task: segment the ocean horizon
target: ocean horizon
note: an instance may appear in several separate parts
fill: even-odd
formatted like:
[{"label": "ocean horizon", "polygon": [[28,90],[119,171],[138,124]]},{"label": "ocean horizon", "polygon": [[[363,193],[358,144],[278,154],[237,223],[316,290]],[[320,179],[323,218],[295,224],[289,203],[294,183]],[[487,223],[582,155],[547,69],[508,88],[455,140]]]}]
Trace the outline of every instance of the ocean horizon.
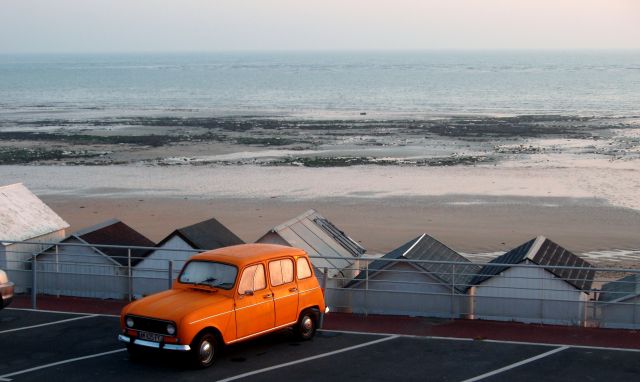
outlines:
[{"label": "ocean horizon", "polygon": [[640,101],[640,51],[372,51],[344,52],[261,52],[98,54],[32,54],[0,55],[0,128],[31,127],[25,122],[43,120],[99,120],[136,116],[217,117],[234,116],[325,119],[413,119],[476,115],[485,116],[549,115],[619,118],[638,118]]}]

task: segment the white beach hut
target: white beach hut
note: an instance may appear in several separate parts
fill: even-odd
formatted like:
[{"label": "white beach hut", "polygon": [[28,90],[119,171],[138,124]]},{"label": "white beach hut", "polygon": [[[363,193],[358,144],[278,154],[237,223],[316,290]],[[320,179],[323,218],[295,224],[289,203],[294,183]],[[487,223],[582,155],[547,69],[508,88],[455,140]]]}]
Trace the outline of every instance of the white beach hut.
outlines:
[{"label": "white beach hut", "polygon": [[[149,251],[145,249],[129,249],[125,247],[154,247],[153,242],[126,224],[116,219],[111,219],[94,226],[75,232],[63,240],[57,245],[53,246],[37,255],[38,275],[38,291],[49,294],[84,297],[124,299],[129,295],[129,261],[134,267]],[[99,247],[99,245],[123,246],[124,248]],[[83,244],[83,246],[73,245],[74,244]]]},{"label": "white beach hut", "polygon": [[255,242],[277,244],[301,248],[307,252],[318,276],[323,275],[323,270],[327,267],[328,287],[342,286],[357,274],[354,264],[358,258],[364,254],[366,250],[359,244],[348,236],[316,211],[312,209],[282,224],[275,227],[260,238]]},{"label": "white beach hut", "polygon": [[598,299],[596,318],[599,326],[609,328],[615,328],[636,329],[640,328],[640,274],[636,273],[608,283],[603,285],[599,294]]},{"label": "white beach hut", "polygon": [[143,260],[138,263],[134,269],[134,296],[142,296],[158,292],[168,288],[168,273],[169,261],[172,261],[173,273],[172,280],[181,269],[188,258],[203,250],[210,250],[244,243],[245,242],[215,218],[212,218],[192,225],[177,229],[172,232],[157,244],[155,249],[146,254]]},{"label": "white beach hut", "polygon": [[[590,290],[595,273],[589,263],[543,236],[540,236],[515,248],[485,265],[471,281],[472,286],[468,292],[471,297],[472,311],[475,318],[481,319],[569,325],[580,325],[586,322],[586,310]],[[520,268],[516,265],[529,265]]]},{"label": "white beach hut", "polygon": [[334,306],[351,307],[351,311],[358,313],[389,314],[438,317],[460,317],[468,312],[466,291],[470,285],[470,281],[481,268],[442,243],[427,234],[423,234],[368,264],[340,293],[346,301],[338,301],[336,292]]},{"label": "white beach hut", "polygon": [[30,283],[30,276],[25,270],[30,269],[30,260],[32,256],[50,245],[46,244],[28,244],[3,242],[3,240],[11,241],[48,242],[57,242],[65,237],[65,230],[70,226],[40,199],[21,183],[0,187],[0,268],[7,270],[11,278],[20,290],[20,285],[26,285]]}]

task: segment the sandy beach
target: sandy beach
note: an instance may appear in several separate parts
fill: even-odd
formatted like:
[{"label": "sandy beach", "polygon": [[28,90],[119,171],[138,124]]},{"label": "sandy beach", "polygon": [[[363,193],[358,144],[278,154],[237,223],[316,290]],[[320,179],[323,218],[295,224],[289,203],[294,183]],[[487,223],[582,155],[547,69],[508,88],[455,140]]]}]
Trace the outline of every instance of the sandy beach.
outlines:
[{"label": "sandy beach", "polygon": [[439,168],[361,166],[344,168],[318,168],[238,166],[172,167],[125,166],[0,166],[2,183],[23,182],[71,224],[71,231],[115,217],[121,219],[157,242],[174,229],[215,216],[246,241],[254,241],[271,228],[311,208],[315,208],[373,253],[384,253],[425,232],[439,239],[457,251],[472,254],[492,254],[507,250],[537,235],[544,235],[573,251],[607,266],[637,266],[637,257],[640,252],[640,198],[637,192],[640,187],[639,171],[631,169],[558,168],[554,169],[479,167],[460,166]]}]

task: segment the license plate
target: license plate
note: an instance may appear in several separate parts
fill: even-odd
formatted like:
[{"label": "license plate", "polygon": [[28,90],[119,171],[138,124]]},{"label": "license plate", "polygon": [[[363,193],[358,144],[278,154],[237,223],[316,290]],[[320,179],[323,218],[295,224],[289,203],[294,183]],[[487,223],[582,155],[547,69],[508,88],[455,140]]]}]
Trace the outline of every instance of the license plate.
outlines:
[{"label": "license plate", "polygon": [[161,342],[163,337],[162,335],[154,333],[144,332],[142,331],[138,333],[138,338],[144,340],[156,342]]}]

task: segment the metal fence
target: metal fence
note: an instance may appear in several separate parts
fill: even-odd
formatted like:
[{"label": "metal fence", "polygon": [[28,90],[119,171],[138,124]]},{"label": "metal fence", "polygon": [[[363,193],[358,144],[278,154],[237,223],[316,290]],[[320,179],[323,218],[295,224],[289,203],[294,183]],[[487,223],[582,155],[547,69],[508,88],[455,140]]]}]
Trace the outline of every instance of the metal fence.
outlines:
[{"label": "metal fence", "polygon": [[[559,278],[551,271],[560,269],[580,271],[577,267],[545,267],[532,264],[493,264],[508,267],[501,272],[479,283],[472,283],[475,274],[469,271],[469,263],[421,260],[361,258],[352,260],[350,267],[339,269],[316,269],[316,273],[325,289],[325,300],[332,310],[362,314],[382,314],[493,320],[616,328],[640,328],[640,270],[620,268],[588,268],[596,273],[594,279]],[[159,248],[57,243],[37,243],[40,247],[44,244],[51,245],[36,253],[24,250],[29,242],[15,243],[18,250],[12,250],[12,242],[4,242],[5,246],[0,248],[0,264],[15,283],[19,293],[29,293],[36,309],[39,295],[70,296],[124,300],[131,300],[170,288],[187,258],[195,253],[203,251],[162,248],[163,258],[146,255]],[[102,253],[106,248],[122,249],[125,256],[107,256]],[[425,270],[427,264],[439,264],[439,272],[429,272]],[[344,258],[322,257],[324,264]],[[586,289],[578,289],[573,285],[586,285],[591,285]],[[616,280],[602,291],[603,284]],[[571,272],[575,275],[584,275],[588,272]],[[326,275],[335,273],[336,277],[326,278]],[[143,251],[143,256],[132,256]]]}]

